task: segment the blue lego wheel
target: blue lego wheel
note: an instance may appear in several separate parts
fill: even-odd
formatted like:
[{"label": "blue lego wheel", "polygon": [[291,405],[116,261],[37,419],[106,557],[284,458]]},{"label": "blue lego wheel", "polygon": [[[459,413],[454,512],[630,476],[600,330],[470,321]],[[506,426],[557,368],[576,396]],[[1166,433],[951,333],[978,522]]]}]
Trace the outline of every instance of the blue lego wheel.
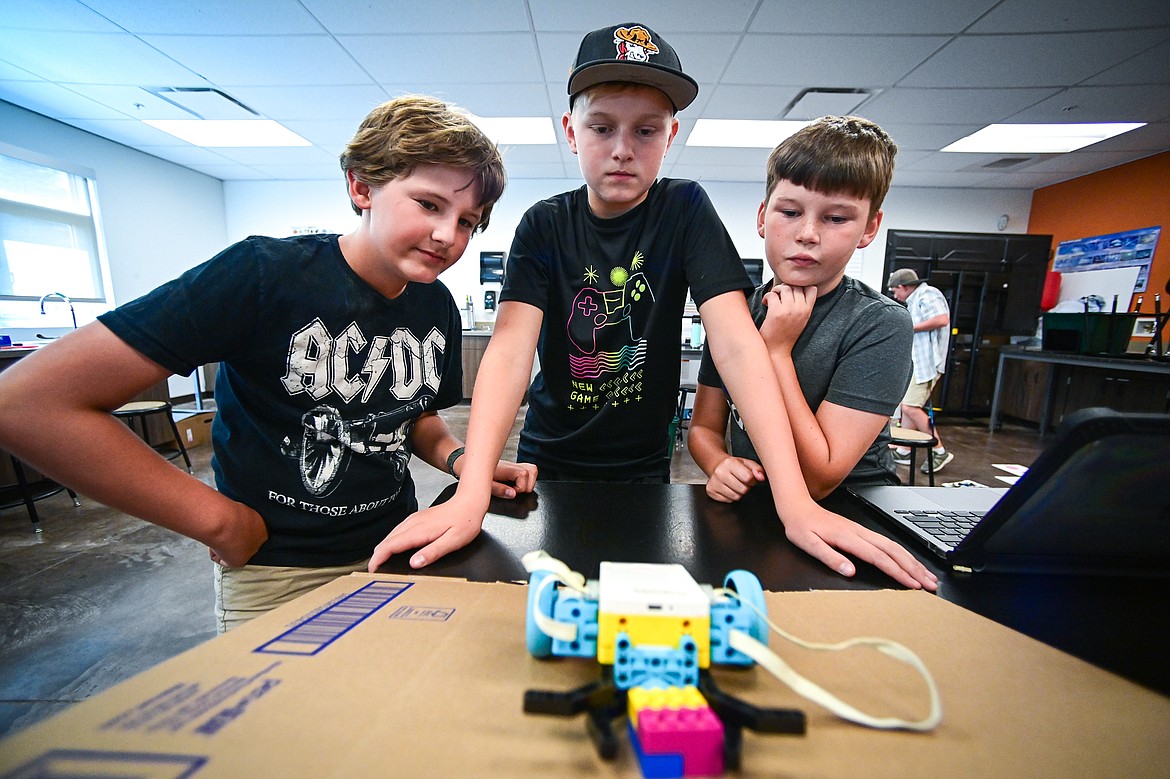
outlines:
[{"label": "blue lego wheel", "polygon": [[740,600],[758,609],[758,613],[754,610],[749,609],[751,616],[749,635],[764,644],[768,644],[768,627],[762,615],[767,613],[762,586],[756,576],[749,571],[739,569],[729,572],[725,578],[724,587],[734,590],[739,596]]},{"label": "blue lego wheel", "polygon": [[528,650],[533,657],[544,658],[551,656],[553,638],[544,633],[537,625],[533,615],[534,609],[538,609],[541,614],[551,618],[555,591],[555,584],[541,588],[541,582],[551,574],[547,571],[536,571],[531,574],[528,586],[528,594],[526,616],[526,642]]}]

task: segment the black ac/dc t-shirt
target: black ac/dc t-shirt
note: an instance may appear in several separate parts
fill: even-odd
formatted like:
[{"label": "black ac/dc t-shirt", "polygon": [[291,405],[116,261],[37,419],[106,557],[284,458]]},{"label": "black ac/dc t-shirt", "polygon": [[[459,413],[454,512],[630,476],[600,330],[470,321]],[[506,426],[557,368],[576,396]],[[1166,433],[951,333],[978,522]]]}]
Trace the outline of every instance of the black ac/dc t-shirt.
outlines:
[{"label": "black ac/dc t-shirt", "polygon": [[704,190],[693,181],[661,179],[652,186],[644,202],[616,219],[597,219],[588,207],[586,187],[541,201],[528,210],[517,229],[508,258],[501,301],[522,301],[544,312],[539,344],[540,371],[529,390],[529,408],[519,443],[519,457],[557,470],[619,481],[662,473],[670,456],[669,426],[677,401],[683,311],[689,289],[697,305],[726,292],[751,290],[751,285],[735,247]]},{"label": "black ac/dc t-shirt", "polygon": [[251,564],[313,567],[348,564],[365,558],[396,524],[418,508],[408,468],[413,425],[423,411],[444,409],[462,399],[461,324],[454,300],[443,283],[411,284],[394,300],[384,297],[355,274],[342,256],[336,235],[314,235],[282,239],[251,237],[142,297],[98,318],[123,341],[173,372],[186,376],[198,365],[221,362],[216,381],[217,414],[212,427],[213,464],[220,492],[255,509],[266,522],[270,538],[252,559]]}]

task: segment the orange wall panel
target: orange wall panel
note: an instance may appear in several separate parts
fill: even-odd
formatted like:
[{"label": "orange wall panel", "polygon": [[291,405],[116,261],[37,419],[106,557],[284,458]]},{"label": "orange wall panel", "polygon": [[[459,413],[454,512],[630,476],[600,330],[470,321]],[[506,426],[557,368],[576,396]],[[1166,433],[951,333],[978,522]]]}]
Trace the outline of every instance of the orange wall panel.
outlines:
[{"label": "orange wall panel", "polygon": [[[1033,193],[1028,232],[1053,235],[1053,246],[1065,241],[1150,227],[1162,227],[1152,266],[1144,310],[1152,312],[1152,297],[1155,292],[1165,293],[1170,274],[1170,152],[1163,153],[1037,190]],[[1170,299],[1163,298],[1163,311],[1170,303]]]}]

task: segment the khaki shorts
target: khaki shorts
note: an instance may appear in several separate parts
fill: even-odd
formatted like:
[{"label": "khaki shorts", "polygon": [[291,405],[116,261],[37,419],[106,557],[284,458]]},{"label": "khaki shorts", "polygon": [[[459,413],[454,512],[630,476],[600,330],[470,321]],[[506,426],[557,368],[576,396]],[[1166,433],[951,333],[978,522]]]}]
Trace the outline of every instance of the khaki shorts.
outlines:
[{"label": "khaki shorts", "polygon": [[217,631],[223,633],[323,585],[339,577],[356,571],[366,572],[368,560],[347,565],[318,568],[284,567],[252,565],[236,568],[214,564],[215,608]]},{"label": "khaki shorts", "polygon": [[940,377],[936,375],[933,379],[927,382],[917,383],[911,383],[908,388],[901,405],[919,408],[925,408],[929,402],[930,396]]}]

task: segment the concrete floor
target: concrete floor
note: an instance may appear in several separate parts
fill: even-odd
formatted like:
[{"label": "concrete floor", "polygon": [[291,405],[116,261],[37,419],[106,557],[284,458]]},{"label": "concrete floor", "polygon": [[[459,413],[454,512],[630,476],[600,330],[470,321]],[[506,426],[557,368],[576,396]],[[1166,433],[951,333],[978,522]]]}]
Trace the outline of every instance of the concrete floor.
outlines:
[{"label": "concrete floor", "polygon": [[[35,535],[23,506],[0,511],[0,736],[13,733],[213,637],[211,567],[206,548],[186,538],[106,508],[82,496],[80,508],[74,507],[66,494],[61,493],[38,502],[43,532]],[[940,474],[939,483],[967,479],[1001,487],[991,463],[1031,464],[1043,443],[1034,430],[1010,425],[989,436],[985,421],[942,420],[942,436],[957,458]],[[421,505],[426,505],[453,480],[446,474],[417,461],[410,464]],[[703,476],[683,448],[675,450],[671,478],[676,482],[703,482]],[[196,476],[212,484],[209,445],[190,450]],[[442,412],[457,436],[466,432],[467,404]],[[515,457],[516,425],[504,456]]]}]

